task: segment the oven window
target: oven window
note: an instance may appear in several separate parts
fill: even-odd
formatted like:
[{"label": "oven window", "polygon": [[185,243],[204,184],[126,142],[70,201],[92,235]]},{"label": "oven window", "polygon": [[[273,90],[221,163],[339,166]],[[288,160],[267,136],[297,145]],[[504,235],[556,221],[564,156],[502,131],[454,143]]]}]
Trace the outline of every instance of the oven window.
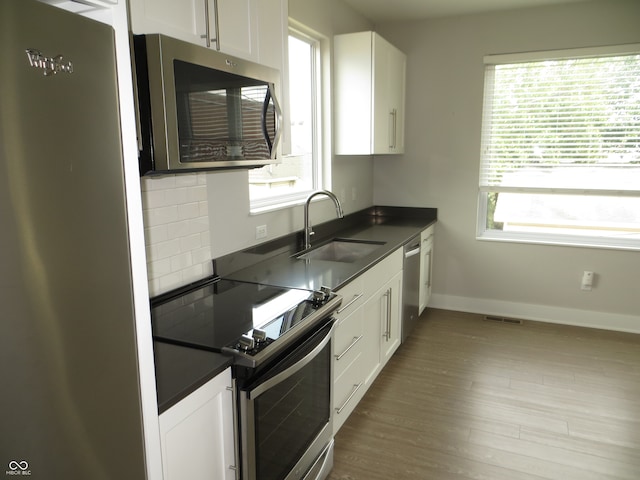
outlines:
[{"label": "oven window", "polygon": [[330,420],[330,394],[331,342],[325,347],[309,364],[287,379],[255,399],[256,474],[258,480],[280,480],[288,474],[316,437]]},{"label": "oven window", "polygon": [[175,60],[174,71],[176,86],[176,102],[181,163],[238,160],[260,160],[270,158],[273,140],[276,132],[276,112],[267,83],[237,75]]}]

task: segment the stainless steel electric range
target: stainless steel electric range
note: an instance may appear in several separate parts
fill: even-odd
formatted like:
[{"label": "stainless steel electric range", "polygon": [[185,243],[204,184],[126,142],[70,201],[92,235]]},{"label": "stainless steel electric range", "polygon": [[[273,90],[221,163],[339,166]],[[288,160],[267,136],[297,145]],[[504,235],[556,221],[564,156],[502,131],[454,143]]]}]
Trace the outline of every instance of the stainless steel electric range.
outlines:
[{"label": "stainless steel electric range", "polygon": [[332,436],[332,342],[334,323],[332,315],[341,303],[342,298],[326,288],[316,291],[280,287],[221,279],[210,279],[153,299],[152,304],[153,335],[156,340],[233,355],[238,417],[238,443],[242,466],[240,475],[243,480],[319,480],[326,477],[332,466],[333,441]]}]

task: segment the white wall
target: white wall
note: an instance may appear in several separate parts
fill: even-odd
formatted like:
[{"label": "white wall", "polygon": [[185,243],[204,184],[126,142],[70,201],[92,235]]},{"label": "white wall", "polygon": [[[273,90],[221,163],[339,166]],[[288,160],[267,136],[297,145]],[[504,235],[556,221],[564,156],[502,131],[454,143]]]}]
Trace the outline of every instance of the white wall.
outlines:
[{"label": "white wall", "polygon": [[[593,2],[436,19],[428,21],[382,25],[376,30],[408,54],[406,154],[397,158],[376,158],[374,165],[374,204],[437,207],[439,220],[435,237],[434,290],[432,306],[634,331],[640,331],[640,252],[479,241],[475,239],[483,84],[483,55],[492,54],[640,42],[640,1]],[[597,284],[590,293],[579,289],[583,269],[597,272]]]}]

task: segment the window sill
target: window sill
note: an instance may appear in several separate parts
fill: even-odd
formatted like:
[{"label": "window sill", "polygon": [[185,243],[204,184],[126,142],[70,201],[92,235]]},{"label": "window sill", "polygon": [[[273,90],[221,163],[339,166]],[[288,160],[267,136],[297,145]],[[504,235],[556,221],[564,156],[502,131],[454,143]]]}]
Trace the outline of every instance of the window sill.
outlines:
[{"label": "window sill", "polygon": [[482,241],[491,241],[511,243],[518,243],[559,246],[620,250],[633,251],[640,251],[640,239],[636,238],[625,239],[604,237],[593,237],[565,235],[552,235],[510,232],[505,232],[494,230],[489,230],[476,235],[476,239]]},{"label": "window sill", "polygon": [[250,215],[252,216],[290,208],[304,204],[307,198],[314,190],[310,190],[306,191],[302,191],[275,199],[265,199],[262,201],[257,201],[255,205],[250,205]]}]

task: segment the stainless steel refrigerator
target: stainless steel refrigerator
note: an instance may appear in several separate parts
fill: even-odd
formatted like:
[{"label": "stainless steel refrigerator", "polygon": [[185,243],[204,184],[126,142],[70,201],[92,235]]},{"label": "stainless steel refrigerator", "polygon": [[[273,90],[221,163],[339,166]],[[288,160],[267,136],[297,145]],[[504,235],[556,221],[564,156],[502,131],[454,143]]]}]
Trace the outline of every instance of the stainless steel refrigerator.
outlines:
[{"label": "stainless steel refrigerator", "polygon": [[145,469],[132,290],[113,32],[108,26],[32,0],[0,0],[0,476],[10,478],[29,476],[35,479],[145,479]]}]

